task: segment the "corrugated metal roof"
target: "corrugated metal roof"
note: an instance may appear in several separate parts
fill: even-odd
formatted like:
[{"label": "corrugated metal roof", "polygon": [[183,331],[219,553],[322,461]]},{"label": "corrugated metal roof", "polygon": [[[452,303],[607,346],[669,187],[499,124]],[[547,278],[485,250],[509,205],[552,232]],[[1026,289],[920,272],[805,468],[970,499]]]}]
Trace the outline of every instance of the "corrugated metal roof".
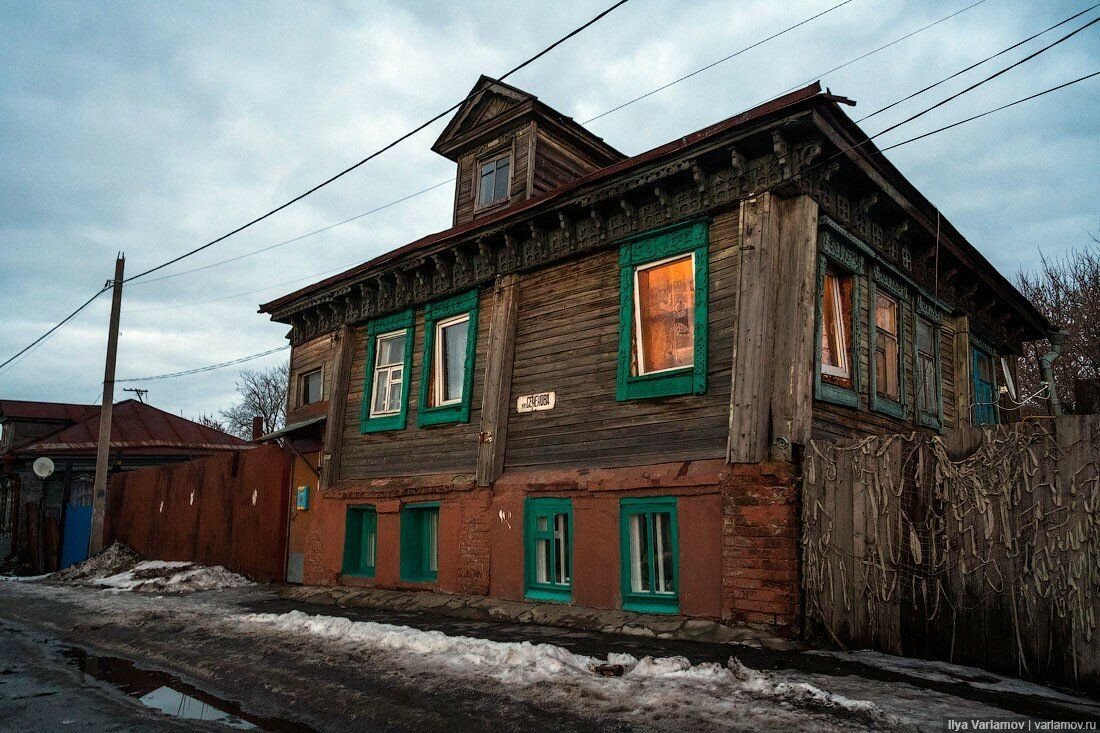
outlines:
[{"label": "corrugated metal roof", "polygon": [[[223,450],[246,446],[247,441],[135,400],[126,400],[115,405],[112,416],[111,449],[130,448],[162,448],[200,450]],[[19,449],[19,453],[95,450],[99,436],[99,410],[95,409],[95,414]]]}]

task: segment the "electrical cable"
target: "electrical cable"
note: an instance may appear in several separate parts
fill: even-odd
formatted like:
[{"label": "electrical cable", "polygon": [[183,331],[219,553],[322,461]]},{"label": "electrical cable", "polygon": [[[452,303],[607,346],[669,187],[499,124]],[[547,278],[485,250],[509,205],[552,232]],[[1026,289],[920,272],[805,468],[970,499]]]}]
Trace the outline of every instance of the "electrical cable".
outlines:
[{"label": "electrical cable", "polygon": [[246,362],[272,354],[289,349],[289,343],[282,346],[246,356],[218,363],[177,372],[150,376],[122,378],[116,379],[116,383],[123,382],[153,381],[191,375],[214,370]]},{"label": "electrical cable", "polygon": [[0,364],[0,369],[2,369],[46,339],[87,307],[101,295],[111,288],[104,287],[93,295],[74,311],[28,345],[10,357]]},{"label": "electrical cable", "polygon": [[[153,267],[147,269],[125,279],[126,283],[133,281],[160,270],[215,245],[287,208],[353,171],[423,130],[457,109],[477,93],[472,92],[460,101],[353,164],[280,205],[217,238]],[[548,53],[561,44],[583,31],[631,0],[619,0],[608,8],[499,77],[499,82],[504,80]]]}]

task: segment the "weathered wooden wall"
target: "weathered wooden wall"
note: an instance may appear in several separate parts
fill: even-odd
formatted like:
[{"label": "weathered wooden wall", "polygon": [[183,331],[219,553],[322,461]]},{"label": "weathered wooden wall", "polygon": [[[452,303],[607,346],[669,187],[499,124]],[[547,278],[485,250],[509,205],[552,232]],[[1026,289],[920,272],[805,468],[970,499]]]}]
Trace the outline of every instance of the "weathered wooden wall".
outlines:
[{"label": "weathered wooden wall", "polygon": [[106,516],[108,541],[120,540],[148,559],[192,561],[206,565],[220,565],[251,578],[264,581],[284,580],[290,461],[283,450],[275,446],[261,446],[249,450],[232,452],[169,466],[140,469],[112,476]]},{"label": "weathered wooden wall", "polygon": [[354,343],[349,374],[348,396],[343,414],[343,441],[339,456],[339,476],[341,481],[378,477],[398,477],[457,472],[474,475],[476,467],[489,329],[492,321],[494,301],[491,290],[480,293],[470,415],[469,423],[416,427],[424,343],[424,309],[417,309],[411,365],[408,370],[410,380],[406,428],[389,432],[361,433],[360,420],[364,390],[364,380],[367,343],[366,326],[354,329]]},{"label": "weathered wooden wall", "polygon": [[1100,644],[1097,640],[1100,600],[1100,416],[1091,415],[987,428],[949,431],[943,435],[882,435],[834,443],[813,441],[804,466],[803,523],[803,576],[808,633],[856,648],[873,647],[890,653],[938,658],[1100,691]]},{"label": "weathered wooden wall", "polygon": [[[732,337],[738,262],[737,211],[716,215],[710,229],[709,264],[709,332],[707,394],[616,402],[616,374],[620,317],[620,272],[616,248],[521,277],[505,462],[506,468],[582,466],[622,466],[724,457],[727,441]],[[557,405],[550,411],[516,414],[514,406],[519,395],[556,391]]]}]

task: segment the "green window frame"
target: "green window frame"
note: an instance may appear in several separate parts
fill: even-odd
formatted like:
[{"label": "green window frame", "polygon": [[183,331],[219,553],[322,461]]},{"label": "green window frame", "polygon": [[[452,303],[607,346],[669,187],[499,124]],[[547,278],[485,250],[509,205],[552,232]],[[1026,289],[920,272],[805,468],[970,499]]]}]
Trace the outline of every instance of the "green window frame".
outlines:
[{"label": "green window frame", "polygon": [[[906,361],[907,357],[906,340],[903,335],[908,332],[905,326],[907,306],[909,299],[905,289],[887,273],[876,267],[869,289],[868,310],[868,324],[869,398],[871,410],[901,419],[906,418]],[[897,324],[896,328],[898,371],[898,396],[897,400],[879,394],[876,363],[877,324],[876,315],[877,294],[880,288],[884,294],[897,303]]]},{"label": "green window frame", "polygon": [[[410,379],[409,374],[412,362],[415,313],[410,309],[393,315],[373,320],[367,325],[367,341],[365,369],[360,418],[361,433],[401,430],[406,427],[408,396]],[[396,413],[372,416],[371,409],[374,398],[374,379],[377,345],[379,337],[396,333],[404,330],[405,339],[400,406],[400,411]]]},{"label": "green window frame", "polygon": [[438,579],[439,531],[439,502],[424,502],[402,506],[400,517],[400,577],[403,582],[434,582]]},{"label": "green window frame", "polygon": [[342,575],[372,578],[375,574],[377,546],[377,513],[373,505],[347,506],[345,525],[344,552],[342,570]]},{"label": "green window frame", "polygon": [[[428,304],[425,310],[425,322],[424,341],[417,423],[419,427],[442,424],[469,422],[477,340],[479,294],[476,289],[447,299]],[[466,349],[461,397],[458,401],[440,405],[432,405],[431,395],[433,371],[435,367],[436,328],[440,323],[462,315],[467,316],[468,320]]]},{"label": "green window frame", "polygon": [[574,525],[571,500],[558,498],[527,498],[524,504],[525,597],[530,599],[569,602],[572,598],[573,548]]},{"label": "green window frame", "polygon": [[[996,425],[1000,423],[999,404],[999,393],[996,369],[997,365],[993,350],[981,345],[971,345],[971,371],[973,395],[972,406],[973,422],[974,426]],[[989,372],[989,380],[982,379],[980,372],[980,363],[983,359],[988,360]]]},{"label": "green window frame", "polygon": [[[920,311],[925,310],[919,303],[918,312],[914,320],[913,340],[914,348],[914,401],[918,424],[940,430],[943,424],[942,363],[942,342],[941,323],[929,313]],[[928,364],[921,348],[920,329],[923,323],[930,329],[932,342],[931,365]],[[926,369],[931,369],[931,410],[927,409],[922,402],[921,394],[924,388],[926,376]]]},{"label": "green window frame", "polygon": [[[624,241],[620,248],[620,318],[616,394],[618,401],[693,394],[700,395],[706,392],[708,339],[709,245],[709,220],[698,220],[656,230]],[[637,271],[665,259],[691,254],[694,262],[693,363],[689,366],[641,375],[633,374],[635,341],[635,280]]]},{"label": "green window frame", "polygon": [[679,570],[677,497],[647,497],[643,498],[625,498],[620,500],[620,569],[622,605],[625,610],[649,613],[674,614],[679,613]]}]

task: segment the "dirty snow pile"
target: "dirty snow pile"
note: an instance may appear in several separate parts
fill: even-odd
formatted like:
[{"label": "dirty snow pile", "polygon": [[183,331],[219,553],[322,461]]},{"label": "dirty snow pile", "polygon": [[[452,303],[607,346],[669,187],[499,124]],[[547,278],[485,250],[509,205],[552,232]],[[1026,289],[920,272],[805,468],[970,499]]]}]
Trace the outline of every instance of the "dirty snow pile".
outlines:
[{"label": "dirty snow pile", "polygon": [[232,588],[251,585],[251,581],[220,566],[202,566],[186,561],[171,561],[143,560],[139,554],[124,544],[116,542],[108,548],[80,563],[53,574],[48,578],[52,582],[98,587],[116,591],[133,591],[151,593],[184,593],[223,588]]},{"label": "dirty snow pile", "polygon": [[81,562],[52,574],[49,580],[66,583],[90,580],[110,576],[133,568],[142,558],[137,552],[123,543],[115,542],[105,549]]},{"label": "dirty snow pile", "polygon": [[94,585],[118,591],[129,591],[163,593],[183,593],[225,588],[233,588],[252,585],[247,579],[220,566],[203,566],[184,561],[142,561],[129,570],[95,580]]},{"label": "dirty snow pile", "polygon": [[[880,710],[874,703],[840,696],[803,682],[784,682],[768,673],[751,669],[732,658],[727,666],[713,663],[692,664],[686,657],[638,658],[628,654],[609,654],[606,660],[577,654],[559,646],[526,642],[500,642],[394,625],[292,611],[284,614],[244,614],[230,620],[243,627],[282,635],[303,634],[329,640],[353,649],[398,652],[403,660],[417,654],[427,658],[422,660],[460,675],[493,679],[510,686],[535,687],[569,695],[568,688],[590,703],[602,699],[606,707],[644,715],[673,716],[689,707],[693,714],[703,712],[716,719],[727,718],[734,708],[739,716],[759,716],[773,723],[776,715],[806,721],[797,708],[846,719],[858,718],[868,728],[892,729],[900,721]],[[597,666],[606,664],[623,666],[622,677],[600,677]]]}]

